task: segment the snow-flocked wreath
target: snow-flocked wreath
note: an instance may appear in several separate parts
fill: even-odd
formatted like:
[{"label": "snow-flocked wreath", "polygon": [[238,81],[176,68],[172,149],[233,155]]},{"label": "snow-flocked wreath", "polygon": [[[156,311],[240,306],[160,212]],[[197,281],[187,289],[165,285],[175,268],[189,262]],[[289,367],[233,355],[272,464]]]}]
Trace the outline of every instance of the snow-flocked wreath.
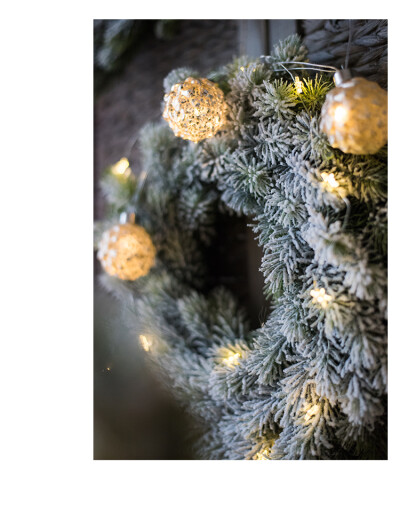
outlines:
[{"label": "snow-flocked wreath", "polygon": [[[262,62],[239,59],[207,77],[222,87],[229,108],[227,125],[216,137],[194,144],[175,137],[165,122],[145,126],[140,137],[143,165],[148,177],[136,214],[137,222],[148,231],[157,250],[157,264],[148,275],[130,283],[102,274],[102,284],[120,298],[126,321],[140,324],[137,331],[146,342],[147,355],[175,396],[193,415],[200,428],[196,443],[197,457],[209,459],[317,459],[384,458],[386,448],[386,326],[387,174],[386,147],[374,156],[355,156],[332,149],[319,127],[320,108],[332,84],[329,78],[301,75],[304,91],[299,94],[287,73],[276,70],[275,63],[286,60],[305,61],[307,53],[299,38],[294,36],[277,45],[272,56]],[[272,303],[272,312],[257,330],[250,330],[245,313],[233,295],[221,286],[205,291],[208,286],[206,257],[217,240],[214,223],[217,212],[233,212],[249,216],[263,253],[261,269],[265,280],[265,293]],[[104,178],[102,184],[113,216],[126,207],[135,188],[134,181],[117,181],[111,175]],[[188,69],[177,69],[167,76],[164,87],[167,93],[173,84],[197,73]]]}]

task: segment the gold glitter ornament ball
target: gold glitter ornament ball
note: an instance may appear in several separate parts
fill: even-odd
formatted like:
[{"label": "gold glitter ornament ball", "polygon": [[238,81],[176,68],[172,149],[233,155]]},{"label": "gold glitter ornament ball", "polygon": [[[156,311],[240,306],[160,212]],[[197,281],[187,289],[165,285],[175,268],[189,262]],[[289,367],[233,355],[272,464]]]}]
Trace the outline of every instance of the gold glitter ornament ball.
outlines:
[{"label": "gold glitter ornament ball", "polygon": [[327,95],[321,111],[320,129],[327,135],[330,145],[341,150],[346,153],[359,154],[375,154],[387,141],[387,92],[376,83],[360,77],[356,77],[344,82],[330,91]]},{"label": "gold glitter ornament ball", "polygon": [[109,275],[116,276],[124,280],[134,280],[147,274],[155,262],[155,257],[156,251],[150,237],[144,228],[135,224],[129,223],[117,225],[103,233],[99,246],[97,257],[100,261],[104,269]]},{"label": "gold glitter ornament ball", "polygon": [[197,79],[189,77],[182,83],[178,83],[173,86],[170,92],[164,96],[165,104],[163,117],[177,136],[195,142],[197,142],[213,136],[225,125],[227,108],[222,90],[215,84],[207,79]]}]

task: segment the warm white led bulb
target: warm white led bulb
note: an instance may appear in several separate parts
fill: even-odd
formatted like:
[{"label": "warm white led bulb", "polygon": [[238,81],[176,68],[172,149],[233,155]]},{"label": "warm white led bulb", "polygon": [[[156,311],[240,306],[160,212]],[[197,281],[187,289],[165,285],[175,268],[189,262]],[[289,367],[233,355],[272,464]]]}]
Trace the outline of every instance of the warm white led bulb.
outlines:
[{"label": "warm white led bulb", "polygon": [[125,158],[122,158],[116,163],[111,167],[111,170],[114,175],[121,176],[123,175],[128,176],[131,171],[129,167],[129,163],[128,159],[124,157]]},{"label": "warm white led bulb", "polygon": [[328,295],[325,290],[324,288],[317,288],[310,291],[310,294],[313,298],[312,302],[314,303],[318,303],[322,306],[320,307],[326,308],[327,304],[332,300],[332,296]]},{"label": "warm white led bulb", "polygon": [[150,351],[151,343],[150,339],[149,339],[144,335],[139,335],[139,339],[142,347],[146,352]]},{"label": "warm white led bulb", "polygon": [[326,184],[333,188],[335,188],[339,187],[339,183],[337,182],[333,173],[328,174],[326,173],[322,173],[321,175],[323,179]]},{"label": "warm white led bulb", "polygon": [[305,416],[305,421],[307,421],[319,411],[319,407],[316,403],[316,405],[312,406],[307,412]]},{"label": "warm white led bulb", "polygon": [[254,460],[265,460],[269,459],[270,451],[268,448],[264,450],[259,452],[255,455]]},{"label": "warm white led bulb", "polygon": [[296,76],[295,79],[294,83],[295,87],[297,93],[300,94],[303,92],[303,82],[298,78],[300,77]]},{"label": "warm white led bulb", "polygon": [[224,359],[223,362],[230,367],[234,367],[233,366],[238,364],[239,362],[239,360],[237,360],[241,357],[240,353],[235,353]]}]

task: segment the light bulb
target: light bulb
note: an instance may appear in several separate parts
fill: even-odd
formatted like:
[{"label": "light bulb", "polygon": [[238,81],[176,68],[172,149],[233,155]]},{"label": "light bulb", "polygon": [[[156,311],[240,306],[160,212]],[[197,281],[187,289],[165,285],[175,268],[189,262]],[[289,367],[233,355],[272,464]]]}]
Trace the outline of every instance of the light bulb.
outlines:
[{"label": "light bulb", "polygon": [[319,411],[319,407],[316,403],[316,405],[312,406],[307,412],[305,416],[305,421],[307,421]]},{"label": "light bulb", "polygon": [[337,188],[339,185],[339,183],[337,182],[333,173],[328,174],[326,173],[322,173],[321,175],[324,181],[324,184],[326,184],[333,188]]},{"label": "light bulb", "polygon": [[240,353],[235,353],[224,359],[223,361],[227,366],[232,367],[235,365],[239,364],[239,360],[237,360],[241,357]]},{"label": "light bulb", "polygon": [[139,339],[142,347],[146,352],[150,351],[150,348],[152,343],[150,339],[149,339],[144,335],[139,335]]},{"label": "light bulb", "polygon": [[130,174],[131,170],[129,167],[129,163],[128,159],[124,157],[125,158],[122,158],[110,168],[113,174],[119,176],[123,176],[121,175],[127,176]]},{"label": "light bulb", "polygon": [[294,84],[296,89],[296,91],[299,95],[300,94],[303,92],[303,83],[299,78],[297,75],[295,78]]},{"label": "light bulb", "polygon": [[326,308],[327,304],[332,300],[332,296],[328,295],[325,290],[324,288],[317,288],[310,291],[310,294],[313,298],[312,302],[314,303],[318,303],[322,306],[320,307]]},{"label": "light bulb", "polygon": [[262,451],[259,452],[255,455],[254,460],[265,460],[269,459],[270,451],[271,450],[267,448]]}]

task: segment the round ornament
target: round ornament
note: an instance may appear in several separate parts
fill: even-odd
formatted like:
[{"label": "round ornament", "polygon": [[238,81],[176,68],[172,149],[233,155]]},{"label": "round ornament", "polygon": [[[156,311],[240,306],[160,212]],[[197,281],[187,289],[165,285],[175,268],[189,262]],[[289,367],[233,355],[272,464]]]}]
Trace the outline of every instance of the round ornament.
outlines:
[{"label": "round ornament", "polygon": [[340,83],[328,93],[321,111],[320,129],[327,135],[330,145],[341,150],[346,153],[359,154],[375,154],[387,141],[387,92],[376,83],[360,77],[356,77]]},{"label": "round ornament", "polygon": [[169,93],[164,96],[165,104],[163,117],[177,136],[194,142],[198,142],[207,138],[214,136],[223,126],[226,120],[226,111],[227,109],[222,90],[215,84],[207,79],[196,79],[189,76],[184,82],[175,84]]},{"label": "round ornament", "polygon": [[156,251],[150,237],[144,228],[130,222],[122,224],[116,225],[109,230],[104,232],[100,241],[97,256],[101,263],[103,268],[109,275],[116,276],[124,280],[134,280],[147,274],[155,262],[155,257]]}]

